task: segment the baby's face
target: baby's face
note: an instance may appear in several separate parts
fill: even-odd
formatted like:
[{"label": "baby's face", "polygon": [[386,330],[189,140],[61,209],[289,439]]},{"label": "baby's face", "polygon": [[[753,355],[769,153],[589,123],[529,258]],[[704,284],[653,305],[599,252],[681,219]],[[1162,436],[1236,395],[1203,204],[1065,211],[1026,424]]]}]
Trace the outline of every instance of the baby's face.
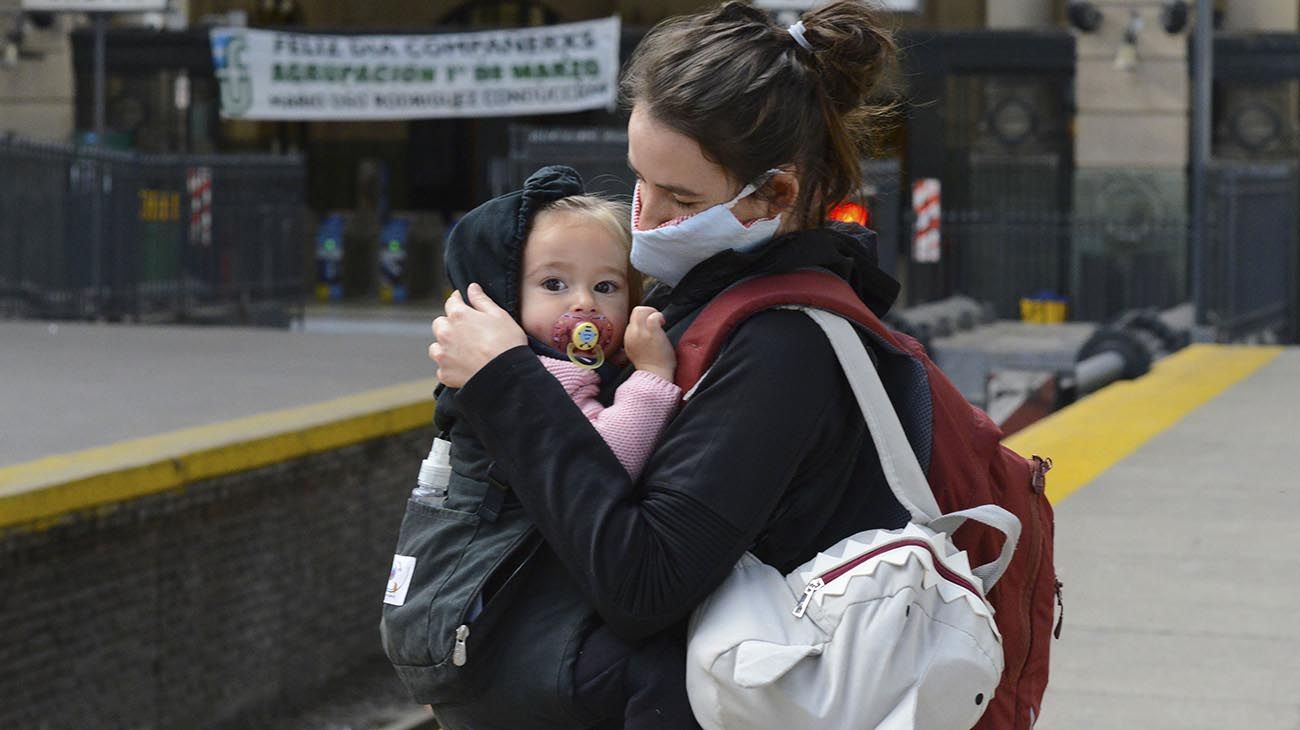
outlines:
[{"label": "baby's face", "polygon": [[521,320],[526,333],[550,345],[555,321],[567,312],[603,315],[613,324],[614,338],[606,353],[611,354],[621,348],[630,308],[627,286],[628,266],[627,256],[620,243],[606,227],[581,215],[550,211],[539,214],[524,247],[521,284]]}]

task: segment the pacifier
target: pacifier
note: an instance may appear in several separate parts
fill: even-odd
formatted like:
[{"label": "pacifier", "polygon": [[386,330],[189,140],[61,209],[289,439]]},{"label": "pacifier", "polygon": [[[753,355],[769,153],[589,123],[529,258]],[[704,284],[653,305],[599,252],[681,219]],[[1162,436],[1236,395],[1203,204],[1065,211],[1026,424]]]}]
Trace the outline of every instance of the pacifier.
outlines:
[{"label": "pacifier", "polygon": [[604,349],[613,343],[614,335],[613,323],[601,314],[566,312],[554,323],[552,341],[557,348],[565,351],[571,362],[586,369],[598,369],[606,359]]}]

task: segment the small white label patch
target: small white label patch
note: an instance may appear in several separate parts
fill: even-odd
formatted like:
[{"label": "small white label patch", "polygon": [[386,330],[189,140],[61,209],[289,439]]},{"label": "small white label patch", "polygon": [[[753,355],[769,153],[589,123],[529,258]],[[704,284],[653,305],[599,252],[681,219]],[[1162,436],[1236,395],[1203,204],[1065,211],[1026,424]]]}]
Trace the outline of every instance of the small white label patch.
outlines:
[{"label": "small white label patch", "polygon": [[391,569],[383,603],[399,606],[404,604],[416,563],[416,558],[411,556],[395,555]]}]

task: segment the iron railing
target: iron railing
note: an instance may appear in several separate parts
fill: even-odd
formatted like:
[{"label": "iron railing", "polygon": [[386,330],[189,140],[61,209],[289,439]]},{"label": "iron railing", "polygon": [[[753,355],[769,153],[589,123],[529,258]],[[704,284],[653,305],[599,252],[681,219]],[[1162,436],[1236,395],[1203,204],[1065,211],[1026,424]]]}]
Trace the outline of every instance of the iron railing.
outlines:
[{"label": "iron railing", "polygon": [[1300,271],[1297,267],[1297,249],[1300,245],[1300,171],[1294,163],[1233,162],[1218,162],[1212,167],[1206,259],[1203,312],[1206,322],[1216,327],[1221,339],[1231,340],[1260,331],[1273,331],[1287,341],[1297,341],[1294,305]]},{"label": "iron railing", "polygon": [[[1069,213],[983,210],[944,211],[940,227],[943,267],[908,262],[908,279],[941,270],[944,280],[929,284],[948,295],[961,294],[991,304],[998,318],[1020,318],[1020,299],[1053,296],[1067,300],[1070,319],[1104,321],[1130,309],[1152,307],[1167,308],[1185,300],[1187,224],[1180,220],[1130,222],[1074,216]],[[909,210],[904,217],[904,231],[912,231],[914,217]]]},{"label": "iron railing", "polygon": [[[1130,310],[1173,307],[1191,298],[1189,248],[1191,221],[1178,217],[1080,215],[1064,212],[984,208],[944,211],[940,226],[943,266],[909,263],[908,278],[941,272],[943,278],[925,283],[947,295],[960,294],[991,303],[999,318],[1017,318],[1021,298],[1055,294],[1068,302],[1070,319],[1106,322]],[[1293,164],[1217,162],[1211,168],[1210,210],[1205,222],[1207,237],[1200,321],[1214,328],[1218,340],[1233,341],[1269,331],[1285,341],[1295,341],[1300,324],[1300,172]],[[915,218],[909,210],[904,217],[904,230],[911,232]]]},{"label": "iron railing", "polygon": [[11,137],[0,139],[0,315],[64,319],[262,324],[284,326],[301,317],[304,295],[304,167],[300,158],[244,155],[151,155],[29,142]]}]

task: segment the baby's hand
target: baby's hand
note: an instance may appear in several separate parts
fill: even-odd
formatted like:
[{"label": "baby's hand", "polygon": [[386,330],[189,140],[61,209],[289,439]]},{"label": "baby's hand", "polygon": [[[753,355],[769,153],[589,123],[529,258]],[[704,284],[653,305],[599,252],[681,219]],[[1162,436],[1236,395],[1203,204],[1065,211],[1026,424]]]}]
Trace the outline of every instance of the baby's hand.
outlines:
[{"label": "baby's hand", "polygon": [[650,372],[672,382],[674,378],[676,363],[675,351],[664,330],[665,320],[662,314],[652,307],[636,306],[631,312],[627,329],[624,335],[624,347],[627,355],[637,369]]}]

